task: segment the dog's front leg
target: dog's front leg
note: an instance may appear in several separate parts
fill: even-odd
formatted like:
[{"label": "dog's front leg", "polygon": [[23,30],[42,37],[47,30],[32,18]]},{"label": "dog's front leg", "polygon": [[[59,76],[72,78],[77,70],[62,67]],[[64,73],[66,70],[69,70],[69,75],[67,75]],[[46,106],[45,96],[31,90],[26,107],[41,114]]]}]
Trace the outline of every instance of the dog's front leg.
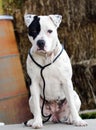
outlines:
[{"label": "dog's front leg", "polygon": [[30,109],[34,116],[34,119],[29,120],[27,123],[28,126],[32,126],[34,128],[41,128],[43,126],[42,121],[41,113],[40,104],[40,92],[39,87],[37,83],[33,82],[31,86],[30,87],[31,96],[29,100],[29,103]]},{"label": "dog's front leg", "polygon": [[76,109],[75,102],[73,95],[73,88],[72,81],[70,80],[66,80],[66,83],[64,87],[64,92],[67,100],[69,104],[70,109],[72,117],[72,123],[77,126],[86,126],[87,125],[86,121],[82,120],[78,113],[78,110]]}]

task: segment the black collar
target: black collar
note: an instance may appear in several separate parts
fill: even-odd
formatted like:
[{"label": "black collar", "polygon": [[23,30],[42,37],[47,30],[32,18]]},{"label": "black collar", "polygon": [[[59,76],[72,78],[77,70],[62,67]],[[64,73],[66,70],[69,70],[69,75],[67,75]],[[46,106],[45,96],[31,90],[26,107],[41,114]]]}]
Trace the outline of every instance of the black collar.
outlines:
[{"label": "black collar", "polygon": [[64,48],[63,49],[63,45],[62,48],[58,55],[56,57],[53,61],[52,63],[47,64],[44,66],[41,65],[37,62],[35,60],[31,54],[29,49],[29,55],[31,59],[36,65],[42,69],[50,65],[55,62],[62,53]]}]

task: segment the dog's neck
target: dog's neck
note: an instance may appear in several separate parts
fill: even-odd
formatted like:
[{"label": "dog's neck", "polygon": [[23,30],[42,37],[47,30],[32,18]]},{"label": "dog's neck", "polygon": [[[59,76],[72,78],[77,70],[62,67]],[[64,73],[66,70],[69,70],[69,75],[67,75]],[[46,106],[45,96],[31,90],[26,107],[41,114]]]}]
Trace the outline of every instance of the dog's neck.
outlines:
[{"label": "dog's neck", "polygon": [[31,53],[35,60],[36,61],[43,66],[44,65],[51,63],[52,63],[55,58],[61,50],[62,48],[61,44],[57,42],[56,47],[52,50],[54,51],[43,53],[39,53],[35,52],[37,53],[32,53],[32,51],[31,49]]}]

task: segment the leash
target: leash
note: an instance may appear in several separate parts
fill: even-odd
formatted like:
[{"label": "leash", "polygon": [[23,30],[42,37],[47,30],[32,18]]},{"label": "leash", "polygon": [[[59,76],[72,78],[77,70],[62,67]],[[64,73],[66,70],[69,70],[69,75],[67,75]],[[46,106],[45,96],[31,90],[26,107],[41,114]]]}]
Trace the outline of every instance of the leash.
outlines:
[{"label": "leash", "polygon": [[43,83],[43,99],[44,97],[43,101],[41,111],[43,117],[47,119],[42,121],[44,122],[43,123],[47,122],[48,120],[49,122],[49,118],[50,119],[52,115],[51,114],[46,116],[45,114],[44,116],[44,106],[46,101],[45,94],[45,87],[46,85],[45,80],[43,74],[43,70],[47,67],[49,66],[56,61],[61,54],[62,54],[63,50],[63,45],[62,48],[60,52],[53,61],[53,62],[48,64],[44,66],[43,66],[36,62],[30,52],[30,49],[29,51],[29,55],[32,61],[41,69],[40,73]]}]

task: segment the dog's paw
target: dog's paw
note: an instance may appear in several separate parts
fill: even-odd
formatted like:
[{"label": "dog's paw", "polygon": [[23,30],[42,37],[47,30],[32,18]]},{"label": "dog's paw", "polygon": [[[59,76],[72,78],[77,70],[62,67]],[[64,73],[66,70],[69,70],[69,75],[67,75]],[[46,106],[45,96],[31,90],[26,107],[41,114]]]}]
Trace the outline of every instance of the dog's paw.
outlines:
[{"label": "dog's paw", "polygon": [[33,123],[32,127],[38,129],[43,127],[42,120],[35,120]]},{"label": "dog's paw", "polygon": [[42,120],[38,120],[37,118],[37,120],[31,119],[30,120],[26,122],[26,126],[31,127],[37,129],[42,128],[43,127]]},{"label": "dog's paw", "polygon": [[77,120],[73,121],[74,126],[75,125],[76,126],[87,126],[88,125],[86,121],[81,119],[79,120],[75,121]]},{"label": "dog's paw", "polygon": [[35,120],[31,119],[27,121],[25,123],[24,121],[25,126],[32,127],[34,121]]}]

